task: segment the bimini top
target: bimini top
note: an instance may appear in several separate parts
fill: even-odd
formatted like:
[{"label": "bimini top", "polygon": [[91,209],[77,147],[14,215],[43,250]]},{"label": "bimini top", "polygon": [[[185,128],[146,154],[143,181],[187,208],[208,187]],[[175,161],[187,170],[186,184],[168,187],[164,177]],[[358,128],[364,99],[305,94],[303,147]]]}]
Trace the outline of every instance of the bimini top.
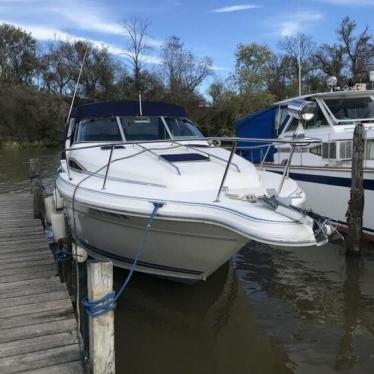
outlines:
[{"label": "bimini top", "polygon": [[[114,101],[112,102],[98,102],[81,105],[75,108],[72,113],[70,118],[75,118],[76,122],[78,122],[86,118],[92,118],[110,116],[140,116],[139,101]],[[142,116],[165,116],[186,117],[185,109],[181,106],[159,102],[147,101],[141,102],[142,108]]]}]

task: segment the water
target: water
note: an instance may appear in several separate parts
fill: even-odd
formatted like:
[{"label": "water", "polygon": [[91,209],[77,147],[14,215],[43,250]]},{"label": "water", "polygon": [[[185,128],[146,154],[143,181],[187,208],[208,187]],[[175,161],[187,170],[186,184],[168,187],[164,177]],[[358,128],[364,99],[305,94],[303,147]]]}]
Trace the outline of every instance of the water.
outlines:
[{"label": "water", "polygon": [[[309,248],[277,249],[251,242],[229,263],[225,265],[205,282],[188,286],[140,274],[136,274],[120,301],[116,311],[116,364],[118,373],[197,373],[338,373],[374,373],[374,253],[372,244],[367,244],[363,258],[346,260],[342,243],[334,243],[323,247]],[[57,151],[24,151],[0,152],[0,192],[28,191],[27,162],[30,157],[41,157],[41,174],[49,186],[53,186],[53,179],[58,163]],[[115,285],[119,285],[127,273],[118,268],[115,272]]]}]

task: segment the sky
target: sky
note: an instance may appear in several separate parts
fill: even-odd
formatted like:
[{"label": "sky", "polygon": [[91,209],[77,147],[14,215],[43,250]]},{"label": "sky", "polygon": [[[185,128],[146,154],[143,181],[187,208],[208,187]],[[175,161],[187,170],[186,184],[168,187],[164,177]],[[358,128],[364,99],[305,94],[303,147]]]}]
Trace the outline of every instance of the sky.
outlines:
[{"label": "sky", "polygon": [[186,48],[192,50],[196,56],[208,56],[213,59],[215,75],[219,78],[224,78],[233,70],[235,48],[240,43],[257,42],[266,44],[276,49],[281,37],[294,35],[298,32],[304,32],[311,35],[316,42],[333,42],[335,38],[335,31],[341,19],[347,15],[356,20],[360,28],[368,25],[374,33],[374,0],[260,0],[254,1],[234,0],[93,0],[0,0],[0,22],[10,23],[21,27],[43,43],[55,39],[79,39],[90,40],[96,45],[105,45],[110,52],[121,57],[128,40],[121,23],[134,17],[146,18],[150,20],[148,44],[154,48],[144,57],[144,61],[156,67],[160,62],[158,55],[163,41],[171,35],[180,37]]}]

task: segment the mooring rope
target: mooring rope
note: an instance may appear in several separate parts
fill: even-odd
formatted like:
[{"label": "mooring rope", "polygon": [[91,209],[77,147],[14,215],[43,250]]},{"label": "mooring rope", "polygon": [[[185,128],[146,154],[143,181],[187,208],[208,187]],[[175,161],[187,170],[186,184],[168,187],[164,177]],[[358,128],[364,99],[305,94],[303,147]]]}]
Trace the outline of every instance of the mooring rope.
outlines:
[{"label": "mooring rope", "polygon": [[150,229],[154,219],[158,211],[164,204],[155,202],[153,202],[154,207],[145,227],[143,236],[138,246],[134,260],[129,270],[129,272],[125,280],[122,285],[117,292],[111,292],[99,299],[93,301],[89,301],[87,297],[83,298],[81,302],[84,307],[87,314],[92,317],[96,317],[116,308],[117,301],[127,287],[132,277],[136,267],[138,261],[140,257],[143,253],[145,248],[145,243]]}]

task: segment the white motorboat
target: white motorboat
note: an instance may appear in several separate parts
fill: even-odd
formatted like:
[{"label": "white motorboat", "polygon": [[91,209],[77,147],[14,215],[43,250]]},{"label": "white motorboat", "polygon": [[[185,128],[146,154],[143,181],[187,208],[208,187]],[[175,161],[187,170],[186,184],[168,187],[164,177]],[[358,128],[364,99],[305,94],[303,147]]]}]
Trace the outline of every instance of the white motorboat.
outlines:
[{"label": "white motorboat", "polygon": [[[150,216],[154,219],[142,254],[136,264],[137,271],[188,281],[204,279],[216,270],[232,256],[250,239],[278,246],[312,246],[325,243],[332,228],[315,215],[310,217],[302,208],[306,196],[294,181],[283,176],[257,169],[253,164],[235,154],[236,138],[204,138],[196,126],[186,116],[183,108],[167,104],[144,102],[140,108],[138,102],[89,103],[78,107],[68,123],[66,133],[66,143],[56,184],[57,190],[64,202],[64,208],[74,240],[93,257],[110,259],[117,266],[129,268],[133,262]],[[316,143],[314,139],[302,141],[306,144]],[[221,142],[231,147],[231,151],[224,148]]]},{"label": "white motorboat", "polygon": [[[316,137],[322,139],[322,144],[312,144],[302,149],[296,149],[291,164],[289,175],[292,179],[296,180],[307,196],[306,207],[311,209],[343,226],[346,224],[346,215],[350,194],[351,180],[352,146],[353,132],[356,124],[361,121],[366,131],[366,151],[364,165],[365,208],[363,218],[363,231],[369,237],[374,237],[374,91],[361,91],[347,90],[307,95],[279,102],[267,110],[253,114],[238,121],[236,126],[238,136],[259,136],[276,137],[281,140],[293,139],[299,125],[299,121],[288,114],[288,105],[297,99],[315,103],[317,110],[315,117],[311,120],[305,123],[303,131],[306,137]],[[277,143],[267,154],[265,166],[266,170],[281,173],[289,157],[290,145]],[[242,156],[259,163],[265,152],[258,149],[243,150]]]}]

